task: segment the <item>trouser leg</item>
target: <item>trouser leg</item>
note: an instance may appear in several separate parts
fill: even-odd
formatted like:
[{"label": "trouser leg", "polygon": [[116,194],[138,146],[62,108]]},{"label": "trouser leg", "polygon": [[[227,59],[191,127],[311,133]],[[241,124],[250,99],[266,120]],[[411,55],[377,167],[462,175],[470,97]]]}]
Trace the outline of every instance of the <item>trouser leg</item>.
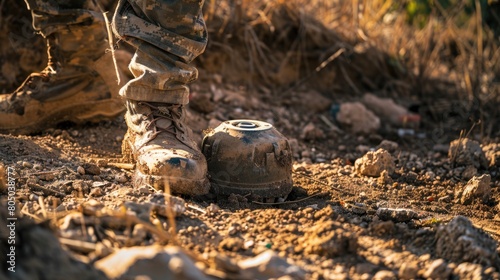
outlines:
[{"label": "trouser leg", "polygon": [[177,104],[188,104],[188,92],[187,84],[195,80],[198,74],[197,69],[188,64],[205,50],[207,39],[207,33],[202,14],[203,0],[179,0],[175,1],[145,0],[120,0],[115,14],[113,27],[118,36],[132,45],[137,49],[129,67],[135,78],[123,87],[120,93],[126,99]]}]

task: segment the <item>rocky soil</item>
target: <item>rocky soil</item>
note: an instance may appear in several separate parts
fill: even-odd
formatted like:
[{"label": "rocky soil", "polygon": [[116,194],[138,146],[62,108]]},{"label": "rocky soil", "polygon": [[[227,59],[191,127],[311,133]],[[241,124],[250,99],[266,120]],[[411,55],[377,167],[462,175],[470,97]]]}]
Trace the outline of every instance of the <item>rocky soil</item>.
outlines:
[{"label": "rocky soil", "polygon": [[[500,194],[499,169],[500,145],[494,141],[481,145],[473,139],[459,138],[451,143],[436,143],[425,130],[388,125],[385,131],[362,134],[351,133],[353,128],[335,120],[330,110],[330,100],[314,92],[295,92],[290,99],[272,100],[266,92],[248,92],[243,89],[219,84],[215,80],[210,84],[199,83],[193,86],[188,120],[201,141],[204,129],[217,126],[221,121],[238,118],[257,119],[270,122],[289,139],[293,149],[293,190],[285,201],[269,203],[254,201],[251,196],[232,195],[228,197],[206,196],[177,198],[147,187],[133,188],[130,183],[133,165],[122,160],[119,148],[126,128],[122,116],[112,121],[80,126],[66,124],[36,136],[0,136],[0,154],[4,168],[14,171],[18,215],[24,218],[18,223],[17,272],[13,274],[5,270],[5,253],[1,257],[4,276],[14,279],[37,279],[44,275],[78,275],[82,278],[124,278],[134,275],[171,275],[188,279],[212,278],[235,279],[388,279],[449,279],[500,279],[500,263],[497,243],[500,237]],[[306,102],[293,104],[294,96],[301,96]],[[6,246],[7,234],[2,230],[2,246]]]},{"label": "rocky soil", "polygon": [[[240,43],[228,51],[219,44],[208,45],[208,56],[200,58],[200,80],[191,86],[188,120],[200,143],[206,130],[231,119],[253,119],[268,122],[289,139],[293,153],[293,190],[284,201],[265,202],[248,195],[177,197],[146,186],[131,187],[133,164],[122,159],[120,148],[126,128],[123,117],[95,124],[77,125],[66,123],[37,135],[27,136],[0,135],[0,279],[376,279],[500,279],[500,138],[496,108],[494,103],[484,104],[485,123],[465,123],[471,118],[457,106],[462,101],[444,91],[456,87],[450,83],[399,73],[387,55],[372,48],[349,48],[350,40],[339,42],[349,54],[309,75],[295,65],[296,56],[280,64],[290,54],[262,48],[266,58],[277,57],[260,65],[273,70],[270,80],[262,80],[266,75],[241,71],[240,62],[253,58],[246,46],[257,46],[262,42],[228,37],[225,32],[240,33],[246,26],[221,22],[222,28],[210,30],[212,38]],[[0,93],[9,93],[27,74],[44,66],[43,40],[32,32],[29,16],[22,3],[0,1],[0,40],[6,44],[0,44]],[[267,35],[266,28],[254,28],[261,38],[280,37],[272,49],[288,50],[298,33],[310,52],[303,55],[311,61],[297,60],[313,68],[325,61],[323,50],[342,38],[312,22],[285,5],[273,11],[274,24],[284,30],[283,36]],[[12,196],[16,203],[15,229],[3,226],[10,223],[7,201]],[[15,236],[15,272],[9,271],[11,256],[10,236]],[[298,32],[307,27],[314,32]],[[269,87],[283,80],[281,86]],[[406,78],[418,84],[407,84]],[[16,187],[10,194],[8,186]]]}]

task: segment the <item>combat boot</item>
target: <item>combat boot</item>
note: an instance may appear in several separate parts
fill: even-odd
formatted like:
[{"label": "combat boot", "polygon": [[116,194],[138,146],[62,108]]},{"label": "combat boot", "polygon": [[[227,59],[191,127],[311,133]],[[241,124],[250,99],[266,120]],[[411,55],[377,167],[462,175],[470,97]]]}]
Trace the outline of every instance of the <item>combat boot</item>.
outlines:
[{"label": "combat boot", "polygon": [[137,187],[143,185],[151,186],[157,189],[168,190],[174,194],[197,195],[207,194],[210,186],[207,177],[207,168],[206,159],[193,139],[191,130],[185,123],[185,109],[183,105],[147,102],[128,100],[125,118],[128,126],[128,131],[125,136],[122,148],[123,155],[135,163],[136,169],[133,178],[133,185]]},{"label": "combat boot", "polygon": [[[39,32],[46,38],[48,49],[48,66],[40,72],[31,74],[16,91],[10,94],[0,95],[0,133],[25,134],[37,133],[60,122],[67,121],[78,123],[112,118],[123,112],[125,108],[118,94],[120,86],[117,82],[117,72],[123,82],[125,78],[121,71],[116,71],[111,54],[105,51],[109,47],[105,22],[103,14],[88,11],[88,17],[83,22],[59,25],[44,24],[44,28]],[[37,16],[33,13],[35,23]]]}]

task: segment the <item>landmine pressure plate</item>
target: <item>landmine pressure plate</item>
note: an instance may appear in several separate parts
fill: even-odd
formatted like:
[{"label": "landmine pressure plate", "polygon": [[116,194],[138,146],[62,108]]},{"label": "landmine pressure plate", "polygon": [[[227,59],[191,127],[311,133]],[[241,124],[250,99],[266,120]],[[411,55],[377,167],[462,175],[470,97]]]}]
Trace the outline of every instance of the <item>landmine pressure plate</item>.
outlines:
[{"label": "landmine pressure plate", "polygon": [[217,194],[224,195],[236,194],[245,195],[251,194],[264,198],[286,198],[293,186],[292,177],[292,154],[290,145],[287,139],[270,124],[265,122],[253,120],[233,120],[224,122],[205,136],[202,143],[202,150],[207,159],[209,178],[212,186]]}]

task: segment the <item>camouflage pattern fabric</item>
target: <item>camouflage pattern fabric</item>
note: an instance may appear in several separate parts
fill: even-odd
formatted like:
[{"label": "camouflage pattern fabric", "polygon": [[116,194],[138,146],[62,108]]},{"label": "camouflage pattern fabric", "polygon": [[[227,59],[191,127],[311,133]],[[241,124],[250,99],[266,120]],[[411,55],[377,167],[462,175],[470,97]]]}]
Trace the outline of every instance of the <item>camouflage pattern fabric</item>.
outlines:
[{"label": "camouflage pattern fabric", "polygon": [[[120,94],[127,99],[142,101],[178,104],[188,104],[189,91],[187,84],[195,80],[198,75],[197,69],[188,64],[205,50],[207,39],[207,32],[202,13],[203,0],[120,0],[113,19],[113,30],[118,37],[132,45],[137,49],[129,67],[135,78],[130,81],[120,90]],[[59,42],[63,49],[77,47],[75,43],[85,36],[85,42],[98,42],[102,36],[102,31],[80,33],[67,26],[90,25],[94,22],[103,20],[102,12],[99,7],[109,7],[110,0],[98,4],[94,1],[88,0],[25,0],[33,15],[33,27],[45,37],[55,32],[64,33],[70,31],[76,38],[72,41],[68,36],[64,36],[66,42]]]},{"label": "camouflage pattern fabric", "polygon": [[76,25],[80,24],[85,25],[90,25],[96,20],[103,20],[102,12],[98,9],[98,5],[94,1],[84,0],[25,0],[29,10],[32,12],[33,26],[35,30],[39,32],[42,36],[46,37],[56,32],[66,29],[68,25]]},{"label": "camouflage pattern fabric", "polygon": [[121,89],[120,94],[128,99],[143,101],[178,104],[187,104],[189,92],[187,84],[195,80],[198,75],[197,69],[188,64],[205,50],[207,39],[207,33],[202,14],[203,0],[120,0],[113,21],[113,29],[120,38],[135,46],[136,52],[129,66],[131,71],[135,78],[130,81]]}]

